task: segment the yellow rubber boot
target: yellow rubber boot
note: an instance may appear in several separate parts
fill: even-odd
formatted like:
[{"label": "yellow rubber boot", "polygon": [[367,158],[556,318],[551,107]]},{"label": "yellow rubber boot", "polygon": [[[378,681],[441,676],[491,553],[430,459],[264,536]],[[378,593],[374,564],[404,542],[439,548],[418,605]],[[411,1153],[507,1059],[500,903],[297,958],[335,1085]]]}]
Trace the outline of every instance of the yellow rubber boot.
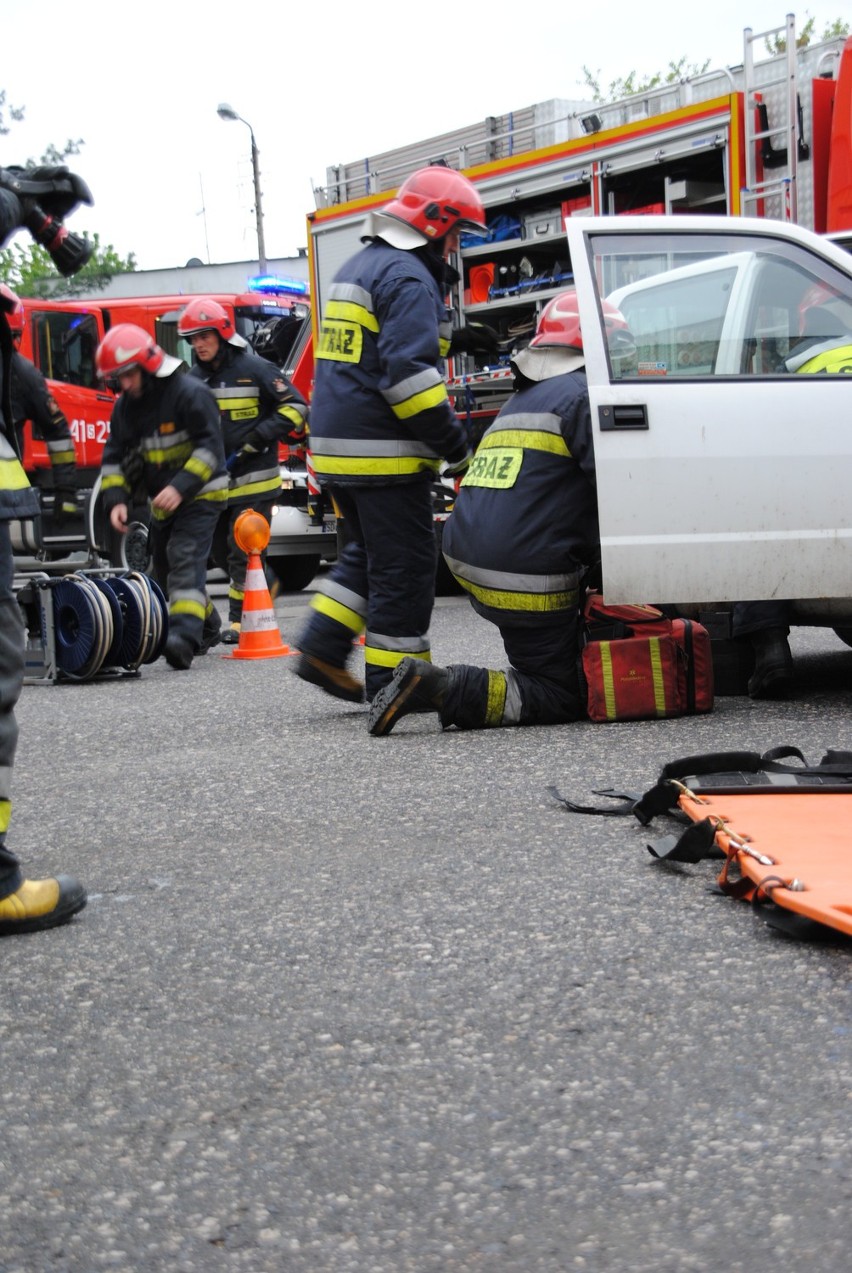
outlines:
[{"label": "yellow rubber boot", "polygon": [[57,926],[66,922],[86,905],[87,895],[84,886],[74,877],[61,875],[55,878],[33,881],[25,880],[15,892],[0,900],[0,936],[37,931]]}]

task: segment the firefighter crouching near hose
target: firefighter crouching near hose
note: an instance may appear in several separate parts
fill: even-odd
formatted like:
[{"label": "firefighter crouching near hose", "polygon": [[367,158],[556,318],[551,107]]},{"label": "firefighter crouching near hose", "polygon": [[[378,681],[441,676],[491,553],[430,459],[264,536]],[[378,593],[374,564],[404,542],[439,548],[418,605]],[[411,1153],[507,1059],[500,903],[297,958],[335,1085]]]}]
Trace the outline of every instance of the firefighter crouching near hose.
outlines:
[{"label": "firefighter crouching near hose", "polygon": [[117,384],[120,392],[112,411],[109,435],[104,447],[101,474],[104,506],[114,531],[126,533],[131,486],[123,466],[136,455],[142,460],[143,484],[151,501],[152,573],[169,598],[169,633],[165,648],[166,661],[176,670],[188,670],[194,657],[218,643],[221,620],[206,592],[206,577],[214,529],[227,499],[228,484],[217,405],[207,389],[186,373],[180,360],[165,353],[142,328],[125,322],[110,329],[96,351],[96,368],[101,379]]},{"label": "firefighter crouching near hose", "polygon": [[[443,551],[450,569],[467,592],[476,611],[499,628],[510,666],[506,671],[462,665],[440,668],[410,657],[402,661],[389,685],[373,701],[369,719],[370,734],[387,735],[400,717],[413,712],[437,712],[442,726],[466,729],[566,723],[584,713],[578,677],[581,577],[600,557],[593,435],[576,292],[571,289],[553,299],[544,309],[529,347],[513,356],[516,392],[483,436],[444,528]],[[611,355],[635,359],[635,345],[620,313],[604,301],[604,314]]]},{"label": "firefighter crouching near hose", "polygon": [[213,558],[218,562],[224,559],[229,577],[229,626],[220,639],[228,645],[239,641],[248,557],[234,540],[234,525],[241,512],[251,507],[271,524],[272,508],[281,491],[279,443],[301,444],[306,440],[307,406],[303,398],[275,366],[246,348],[246,341],[237,333],[227,309],[210,297],[192,299],[178,318],[178,332],[191,343],[197,360],[190,373],[211,389],[219,410],[227,469],[230,479],[227,507],[220,518],[214,538]]},{"label": "firefighter crouching near hose", "polygon": [[[33,880],[24,879],[18,858],[5,845],[11,814],[11,779],[18,733],[14,710],[23,685],[25,640],[21,612],[13,590],[14,564],[9,522],[33,518],[40,510],[37,493],[30,487],[21,463],[12,419],[11,394],[12,335],[7,318],[10,301],[4,289],[0,294],[0,560],[0,937],[49,928],[65,923],[87,903],[86,891],[78,880],[70,876]],[[68,233],[61,220],[81,201],[91,203],[91,196],[81,180],[62,167],[26,173],[19,169],[0,169],[0,246],[16,228],[26,228],[51,254],[61,273],[72,274],[84,264],[91,253],[84,241]]]},{"label": "firefighter crouching near hose", "polygon": [[34,436],[41,437],[46,443],[51,469],[54,496],[53,523],[57,528],[77,513],[76,490],[76,460],[74,443],[66,418],[52,395],[40,370],[19,351],[25,320],[24,306],[18,296],[5,285],[0,283],[0,290],[13,307],[8,316],[14,347],[11,361],[12,373],[11,394],[13,423],[16,431],[19,454],[24,455],[24,431],[27,420],[31,422]]},{"label": "firefighter crouching near hose", "polygon": [[436,549],[431,486],[443,456],[454,472],[462,472],[469,459],[468,437],[449,404],[442,361],[453,350],[451,321],[444,298],[455,274],[446,263],[447,254],[457,248],[460,232],[485,233],[483,204],[474,186],[460,173],[438,165],[415,171],[402,185],[396,197],[367,221],[364,247],[340,269],[329,289],[316,348],[315,386],[311,404],[311,452],[317,476],[342,513],[350,540],[312,600],[312,615],[296,642],[302,653],[296,674],[336,697],[353,702],[363,701],[365,688],[345,667],[354,639],[365,628],[366,697],[372,700],[407,654],[430,659],[429,628],[434,599]]}]

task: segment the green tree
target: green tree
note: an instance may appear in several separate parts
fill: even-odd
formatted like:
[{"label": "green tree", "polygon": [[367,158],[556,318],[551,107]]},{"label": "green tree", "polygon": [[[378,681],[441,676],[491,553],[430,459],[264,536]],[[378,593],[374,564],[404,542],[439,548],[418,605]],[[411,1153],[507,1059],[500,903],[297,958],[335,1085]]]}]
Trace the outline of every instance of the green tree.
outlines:
[{"label": "green tree", "polygon": [[[840,36],[846,36],[850,34],[850,23],[837,17],[831,22],[826,24],[821,35],[816,38],[816,42],[824,42]],[[807,19],[796,37],[796,48],[805,48],[815,41],[816,19],[808,14]],[[767,50],[772,56],[786,51],[786,39],[782,36],[778,35],[767,38],[765,42]]]},{"label": "green tree", "polygon": [[634,70],[625,77],[614,80],[604,89],[600,83],[600,69],[595,73],[584,65],[582,69],[584,78],[582,82],[592,94],[592,100],[596,103],[614,101],[701,74],[708,69],[709,59],[701,65],[688,63],[686,57],[682,57],[676,62],[670,62],[666,71],[640,78]]},{"label": "green tree", "polygon": [[94,250],[89,262],[72,278],[63,278],[56,269],[47,251],[34,243],[18,240],[0,251],[0,281],[4,282],[20,295],[30,298],[70,298],[104,288],[115,274],[134,271],[137,265],[132,252],[126,259],[119,256],[112,245],[101,246],[99,234],[92,235]]},{"label": "green tree", "polygon": [[[67,279],[60,275],[47,252],[35,244],[18,240],[0,251],[0,280],[22,295],[28,297],[71,297],[105,287],[114,274],[136,270],[136,262],[133,252],[126,258],[120,257],[111,244],[101,246],[99,235],[92,234],[94,250],[90,260],[73,278]],[[30,169],[40,166],[59,166],[70,157],[79,154],[84,141],[69,138],[61,148],[50,143],[41,157],[21,161],[21,166]],[[0,90],[0,135],[9,134],[11,125],[24,119],[25,109],[7,102],[6,90]]]}]

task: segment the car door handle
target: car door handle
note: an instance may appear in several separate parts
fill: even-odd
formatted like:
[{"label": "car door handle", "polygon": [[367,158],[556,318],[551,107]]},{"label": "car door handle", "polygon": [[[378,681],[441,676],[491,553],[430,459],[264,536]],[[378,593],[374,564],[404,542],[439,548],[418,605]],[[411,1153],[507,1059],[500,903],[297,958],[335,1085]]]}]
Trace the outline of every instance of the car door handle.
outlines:
[{"label": "car door handle", "polygon": [[629,405],[615,404],[599,406],[599,426],[601,431],[648,429],[649,425],[647,415],[647,410],[644,404]]}]

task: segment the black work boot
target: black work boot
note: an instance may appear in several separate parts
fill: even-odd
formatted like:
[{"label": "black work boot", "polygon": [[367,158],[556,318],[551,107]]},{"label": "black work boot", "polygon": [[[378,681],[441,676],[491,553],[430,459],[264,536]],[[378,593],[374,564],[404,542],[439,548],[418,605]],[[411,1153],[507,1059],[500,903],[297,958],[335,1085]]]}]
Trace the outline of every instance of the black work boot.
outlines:
[{"label": "black work boot", "polygon": [[402,660],[396,669],[390,682],[380,690],[373,700],[370,710],[368,728],[371,735],[382,736],[390,733],[399,718],[410,713],[440,712],[449,686],[449,674],[446,669],[436,666],[422,659],[407,657]]},{"label": "black work boot", "polygon": [[789,696],[793,679],[793,660],[786,633],[783,628],[768,628],[751,634],[750,640],[755,653],[755,664],[754,671],[748,682],[748,695],[754,699],[783,699]]},{"label": "black work boot", "polygon": [[180,670],[188,670],[191,666],[194,654],[193,646],[188,639],[176,634],[170,634],[167,639],[164,653],[166,660],[173,669]]},{"label": "black work boot", "polygon": [[200,655],[206,654],[209,649],[218,644],[222,638],[221,634],[222,622],[218,612],[215,608],[205,616],[200,646],[197,652]]},{"label": "black work boot", "polygon": [[310,654],[302,653],[294,672],[300,679],[318,686],[330,695],[345,701],[359,703],[363,702],[365,697],[365,686],[350,674],[346,668],[337,666]]}]

